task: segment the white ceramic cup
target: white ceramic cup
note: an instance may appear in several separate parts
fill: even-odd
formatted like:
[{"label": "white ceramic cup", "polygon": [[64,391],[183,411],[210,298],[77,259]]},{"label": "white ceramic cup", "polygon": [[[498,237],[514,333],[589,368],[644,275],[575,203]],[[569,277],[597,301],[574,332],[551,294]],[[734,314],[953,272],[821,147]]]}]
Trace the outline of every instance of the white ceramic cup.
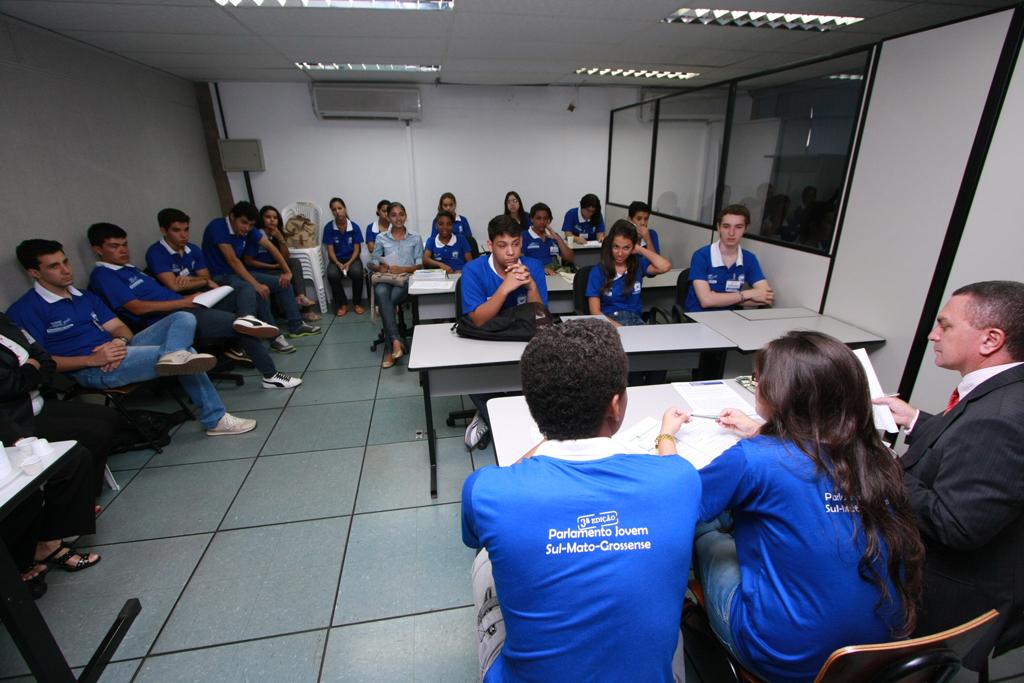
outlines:
[{"label": "white ceramic cup", "polygon": [[38,439],[31,443],[32,454],[35,456],[44,457],[52,453],[53,449],[52,447],[46,439]]},{"label": "white ceramic cup", "polygon": [[43,462],[41,457],[34,455],[29,455],[21,461],[20,467],[25,474],[32,476],[39,474],[43,469]]}]

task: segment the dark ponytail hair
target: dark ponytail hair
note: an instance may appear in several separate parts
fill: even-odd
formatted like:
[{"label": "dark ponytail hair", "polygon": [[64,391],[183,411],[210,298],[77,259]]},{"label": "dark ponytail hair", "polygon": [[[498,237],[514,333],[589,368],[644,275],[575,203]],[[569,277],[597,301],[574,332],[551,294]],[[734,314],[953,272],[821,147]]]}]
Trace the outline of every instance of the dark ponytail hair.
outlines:
[{"label": "dark ponytail hair", "polygon": [[902,623],[892,635],[900,639],[914,631],[922,582],[924,548],[903,483],[903,470],[880,440],[874,426],[866,376],[855,356],[845,345],[831,336],[809,331],[793,331],[762,348],[754,359],[759,407],[767,421],[759,432],[793,444],[812,460],[819,474],[825,475],[857,512],[867,544],[857,567],[862,578],[878,587],[880,595],[876,610],[894,601],[879,567],[883,549],[889,550],[886,572],[902,604]]},{"label": "dark ponytail hair", "polygon": [[594,213],[589,220],[592,225],[596,226],[600,225],[602,221],[601,204],[599,199],[595,194],[589,193],[583,196],[580,201],[580,208],[594,208]]},{"label": "dark ponytail hair", "polygon": [[[615,222],[603,241],[601,249],[600,266],[603,272],[604,280],[602,287],[602,294],[610,293],[612,285],[616,277],[616,268],[612,249],[614,237],[623,237],[629,240],[635,247],[639,238],[635,227],[629,220],[620,219]],[[627,270],[623,277],[623,294],[631,292],[636,279],[639,268],[639,258],[635,253],[631,253],[626,261]]]}]

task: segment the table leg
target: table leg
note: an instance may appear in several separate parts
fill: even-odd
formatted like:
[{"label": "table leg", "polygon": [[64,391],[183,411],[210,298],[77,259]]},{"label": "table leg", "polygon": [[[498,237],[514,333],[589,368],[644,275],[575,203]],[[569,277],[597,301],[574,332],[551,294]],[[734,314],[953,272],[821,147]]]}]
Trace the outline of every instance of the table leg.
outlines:
[{"label": "table leg", "polygon": [[429,457],[430,469],[430,493],[432,498],[437,498],[437,469],[436,436],[432,418],[432,411],[430,391],[429,374],[425,371],[420,371],[420,380],[423,390],[425,414],[427,425],[427,433]]},{"label": "table leg", "polygon": [[65,658],[23,582],[5,543],[0,542],[0,617],[32,673],[38,681],[64,683],[76,680]]}]

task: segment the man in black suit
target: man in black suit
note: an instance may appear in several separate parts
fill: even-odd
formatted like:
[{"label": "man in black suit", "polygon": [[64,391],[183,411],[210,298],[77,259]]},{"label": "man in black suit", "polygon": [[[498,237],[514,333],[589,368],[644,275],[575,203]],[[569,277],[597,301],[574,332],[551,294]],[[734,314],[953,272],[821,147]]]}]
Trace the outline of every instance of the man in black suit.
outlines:
[{"label": "man in black suit", "polygon": [[1020,644],[1024,629],[1024,363],[1024,283],[1009,281],[987,281],[958,288],[940,312],[929,338],[933,343],[936,365],[959,372],[962,376],[943,415],[928,415],[895,398],[877,400],[890,406],[898,424],[907,427],[909,450],[902,456],[906,485],[926,547],[925,583],[916,635],[933,633],[964,622],[994,607],[1001,615],[964,661],[967,668],[978,669],[997,642],[1010,647]]}]

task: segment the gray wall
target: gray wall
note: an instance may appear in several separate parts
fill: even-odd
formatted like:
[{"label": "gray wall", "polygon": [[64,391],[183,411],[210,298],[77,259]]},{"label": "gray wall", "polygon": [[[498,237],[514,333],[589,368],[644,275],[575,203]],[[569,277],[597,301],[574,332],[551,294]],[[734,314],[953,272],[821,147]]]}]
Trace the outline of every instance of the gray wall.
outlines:
[{"label": "gray wall", "polygon": [[0,233],[7,248],[0,255],[0,264],[7,275],[0,283],[0,307],[5,308],[26,289],[29,282],[14,258],[14,245],[27,237],[46,237],[64,242],[76,273],[76,284],[84,286],[93,263],[84,234],[89,223],[109,220],[128,230],[135,263],[141,263],[145,248],[159,237],[154,216],[164,206],[178,206],[194,217],[193,227],[201,229],[219,210],[192,84],[0,15],[0,135],[4,160],[0,168],[0,204],[5,208]]}]

